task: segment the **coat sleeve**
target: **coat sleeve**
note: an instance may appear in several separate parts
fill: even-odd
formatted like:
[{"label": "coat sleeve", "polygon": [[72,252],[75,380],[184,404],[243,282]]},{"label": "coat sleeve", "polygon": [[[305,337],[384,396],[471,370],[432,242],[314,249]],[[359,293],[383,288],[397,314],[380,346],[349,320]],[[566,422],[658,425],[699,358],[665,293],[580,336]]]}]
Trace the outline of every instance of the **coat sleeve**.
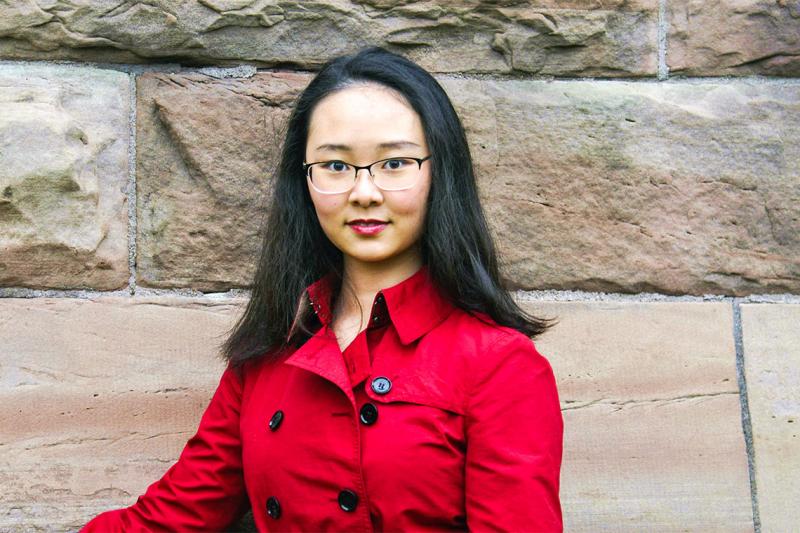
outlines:
[{"label": "coat sleeve", "polygon": [[102,513],[85,525],[81,532],[90,533],[169,531],[221,531],[241,516],[246,509],[246,493],[243,480],[239,417],[242,387],[239,371],[229,366],[222,375],[218,386],[203,415],[197,432],[186,444],[177,462],[171,466],[161,479],[151,484],[132,506]]},{"label": "coat sleeve", "polygon": [[548,361],[538,353],[530,339],[516,332],[478,360],[467,408],[466,425],[467,444],[465,485],[467,525],[470,531],[512,531],[559,532],[563,530],[559,491],[563,438],[563,423],[554,375]]}]

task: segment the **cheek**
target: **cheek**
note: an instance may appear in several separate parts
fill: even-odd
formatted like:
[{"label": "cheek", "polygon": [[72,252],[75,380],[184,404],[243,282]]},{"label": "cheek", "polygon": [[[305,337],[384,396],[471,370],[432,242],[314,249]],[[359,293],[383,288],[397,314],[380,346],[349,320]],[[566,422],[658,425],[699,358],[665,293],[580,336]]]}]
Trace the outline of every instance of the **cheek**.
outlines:
[{"label": "cheek", "polygon": [[341,203],[337,199],[328,197],[316,197],[312,196],[312,199],[315,211],[320,222],[323,227],[333,223],[336,216],[341,210],[341,207],[337,204]]},{"label": "cheek", "polygon": [[422,230],[427,208],[427,190],[426,190],[406,199],[395,206],[395,212],[402,215],[408,224],[410,230],[413,227],[416,233]]}]

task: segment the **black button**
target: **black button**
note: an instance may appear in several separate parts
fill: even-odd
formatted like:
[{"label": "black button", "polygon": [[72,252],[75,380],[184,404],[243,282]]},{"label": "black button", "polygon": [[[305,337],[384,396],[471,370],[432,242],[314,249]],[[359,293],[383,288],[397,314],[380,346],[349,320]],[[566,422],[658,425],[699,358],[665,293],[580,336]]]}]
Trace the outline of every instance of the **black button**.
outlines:
[{"label": "black button", "polygon": [[282,410],[277,410],[273,415],[268,424],[271,431],[275,431],[280,425],[284,417]]},{"label": "black button", "polygon": [[376,377],[371,384],[372,390],[377,394],[387,394],[391,390],[392,384],[388,378],[384,377]]},{"label": "black button", "polygon": [[360,410],[360,419],[363,424],[367,425],[371,425],[375,423],[378,417],[378,410],[376,406],[371,403],[365,403]]},{"label": "black button", "polygon": [[343,489],[339,494],[338,498],[338,502],[342,510],[348,512],[352,512],[355,510],[358,503],[358,496],[354,491],[347,489]]},{"label": "black button", "polygon": [[281,507],[277,499],[273,496],[268,498],[266,503],[267,513],[271,518],[276,519],[280,518],[281,514]]}]

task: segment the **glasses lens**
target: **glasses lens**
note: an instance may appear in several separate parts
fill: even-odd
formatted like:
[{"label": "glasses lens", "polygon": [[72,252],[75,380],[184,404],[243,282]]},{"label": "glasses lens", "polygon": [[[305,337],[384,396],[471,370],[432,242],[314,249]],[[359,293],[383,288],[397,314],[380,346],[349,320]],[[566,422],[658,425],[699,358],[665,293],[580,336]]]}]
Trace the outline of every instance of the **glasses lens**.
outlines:
[{"label": "glasses lens", "polygon": [[310,166],[310,178],[315,187],[321,191],[333,193],[346,191],[353,187],[354,180],[354,169],[346,163],[339,161],[329,161],[327,162],[317,163]]},{"label": "glasses lens", "polygon": [[420,166],[416,160],[409,158],[391,158],[374,163],[370,169],[376,186],[385,190],[398,190],[412,187],[418,179],[420,174]]}]

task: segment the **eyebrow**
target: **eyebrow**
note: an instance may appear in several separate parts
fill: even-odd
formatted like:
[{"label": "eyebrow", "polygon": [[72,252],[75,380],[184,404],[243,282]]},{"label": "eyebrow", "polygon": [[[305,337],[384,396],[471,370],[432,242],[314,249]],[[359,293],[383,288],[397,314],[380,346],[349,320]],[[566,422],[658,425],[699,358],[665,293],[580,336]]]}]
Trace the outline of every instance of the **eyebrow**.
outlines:
[{"label": "eyebrow", "polygon": [[[381,143],[377,146],[382,149],[393,148],[402,148],[410,146],[419,147],[420,145],[410,141],[394,141]],[[352,152],[352,149],[349,145],[327,143],[318,146],[315,150],[336,151]]]}]

